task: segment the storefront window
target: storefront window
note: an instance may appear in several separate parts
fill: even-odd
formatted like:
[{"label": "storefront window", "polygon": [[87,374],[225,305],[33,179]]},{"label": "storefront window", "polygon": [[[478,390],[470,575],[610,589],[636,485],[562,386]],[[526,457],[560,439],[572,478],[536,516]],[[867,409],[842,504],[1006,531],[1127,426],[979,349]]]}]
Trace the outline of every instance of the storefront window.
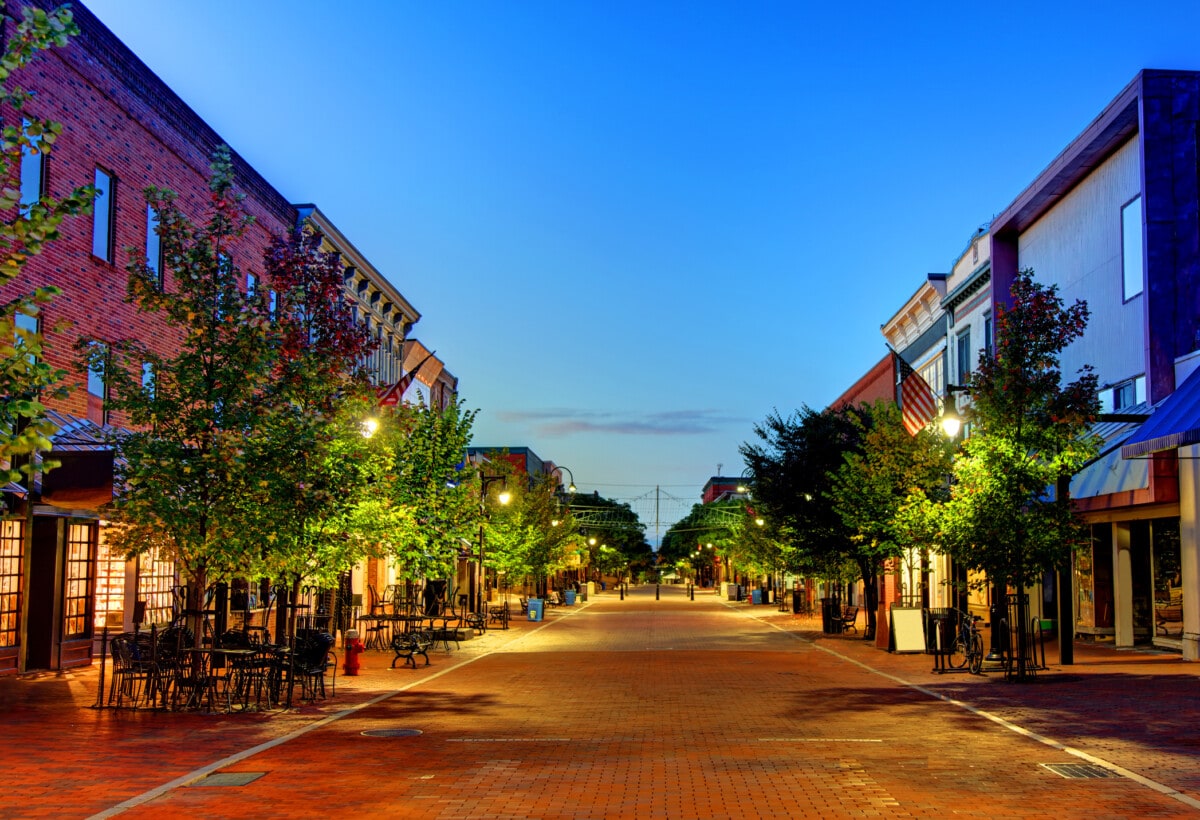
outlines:
[{"label": "storefront window", "polygon": [[88,620],[92,611],[93,573],[95,553],[95,534],[97,527],[91,524],[71,524],[68,529],[63,620],[63,640],[87,638],[90,633]]},{"label": "storefront window", "polygon": [[162,625],[170,622],[173,614],[172,603],[172,589],[175,584],[175,563],[163,558],[159,550],[153,549],[139,557],[138,576],[138,600],[146,602],[145,623]]},{"label": "storefront window", "polygon": [[1151,521],[1152,566],[1154,590],[1155,636],[1178,639],[1182,637],[1182,581],[1179,518],[1162,518]]},{"label": "storefront window", "polygon": [[1113,542],[1112,525],[1107,523],[1091,526],[1091,544],[1076,554],[1075,573],[1077,628],[1080,633],[1095,635],[1112,634],[1114,625],[1112,567]]},{"label": "storefront window", "polygon": [[23,558],[23,521],[4,520],[0,522],[0,648],[13,647],[19,645],[19,627],[22,598]]},{"label": "storefront window", "polygon": [[106,624],[110,629],[119,631],[123,628],[124,618],[124,595],[126,562],[122,556],[113,553],[103,535],[102,528],[98,546],[96,607],[94,623],[97,629],[103,628]]}]

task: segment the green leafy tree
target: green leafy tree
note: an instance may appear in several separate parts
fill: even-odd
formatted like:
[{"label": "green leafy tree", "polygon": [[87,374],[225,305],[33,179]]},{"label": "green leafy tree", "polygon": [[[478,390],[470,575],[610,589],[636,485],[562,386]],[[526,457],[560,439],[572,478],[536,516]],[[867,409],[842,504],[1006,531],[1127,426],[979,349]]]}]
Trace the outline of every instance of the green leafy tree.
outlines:
[{"label": "green leafy tree", "polygon": [[826,491],[848,454],[859,450],[867,422],[863,409],[845,406],[818,411],[805,407],[785,418],[776,411],[753,429],[759,441],[743,443],[739,449],[751,474],[756,512],[766,520],[769,533],[780,545],[780,559],[785,569],[796,574],[813,574],[834,581],[849,580],[854,552],[853,532],[842,519]]},{"label": "green leafy tree", "polygon": [[888,560],[901,557],[907,550],[927,547],[929,543],[921,529],[913,527],[911,511],[929,502],[944,501],[947,496],[947,482],[951,467],[951,445],[943,435],[927,427],[913,437],[903,426],[899,409],[894,402],[881,400],[863,410],[857,421],[863,430],[861,450],[848,452],[825,494],[850,532],[851,555],[864,581],[867,616],[866,639],[873,639],[875,633],[879,578]]},{"label": "green leafy tree", "polygon": [[[255,524],[241,531],[252,540],[244,546],[251,555],[256,542],[264,547],[257,552],[256,574],[290,582],[293,601],[305,580],[329,587],[365,553],[369,539],[359,528],[362,518],[354,514],[381,465],[363,433],[363,423],[373,408],[373,393],[361,364],[375,346],[365,328],[356,323],[344,294],[343,264],[337,252],[321,250],[321,236],[306,225],[286,236],[275,237],[264,252],[265,277],[278,296],[271,331],[278,345],[272,377],[253,428],[247,431],[246,447],[256,472],[242,518]],[[257,313],[271,306],[262,304],[262,294],[249,294]]]},{"label": "green leafy tree", "polygon": [[456,400],[443,410],[419,404],[406,404],[380,411],[380,435],[386,458],[386,467],[361,512],[378,525],[377,539],[384,552],[394,558],[403,578],[411,580],[425,577],[442,578],[450,576],[460,551],[477,543],[479,520],[478,483],[474,469],[464,463],[464,454],[471,439],[476,411],[464,409]]},{"label": "green leafy tree", "polygon": [[157,275],[137,249],[130,249],[128,299],[140,312],[152,314],[165,333],[181,341],[172,354],[161,357],[139,338],[114,342],[110,349],[83,339],[80,344],[88,367],[103,373],[110,390],[107,407],[125,415],[132,429],[115,435],[117,487],[112,543],[131,555],[159,545],[187,579],[192,608],[198,609],[209,581],[244,573],[250,564],[245,534],[256,526],[246,514],[244,499],[252,489],[259,471],[248,457],[247,439],[256,428],[267,405],[267,389],[275,368],[277,345],[262,301],[248,297],[238,288],[243,278],[232,259],[231,248],[250,222],[233,190],[233,172],[227,147],[214,152],[207,221],[194,226],[179,209],[173,191],[149,187],[145,197],[157,215],[164,259],[176,285],[175,290],[160,289]]},{"label": "green leafy tree", "polygon": [[652,546],[646,541],[645,528],[638,515],[628,503],[607,498],[596,493],[571,497],[569,503],[587,543],[589,555],[589,565],[596,566],[594,545],[606,544],[618,551],[622,557],[621,569],[629,569],[636,574],[650,571],[655,566],[655,556]]},{"label": "green leafy tree", "polygon": [[[491,570],[504,572],[509,579],[523,573],[529,575],[538,594],[544,594],[547,576],[566,567],[570,555],[577,549],[581,539],[573,516],[563,507],[557,492],[557,477],[550,475],[529,477],[510,474],[506,484],[512,498],[506,506],[492,506],[486,524],[488,550],[484,564]],[[499,464],[508,465],[508,461],[500,460]]]},{"label": "green leafy tree", "polygon": [[769,538],[764,528],[756,524],[758,517],[751,517],[750,509],[745,500],[729,499],[706,504],[695,504],[689,514],[671,526],[664,535],[659,551],[660,563],[668,565],[682,560],[700,573],[699,581],[715,580],[715,573],[711,568],[715,560],[727,561],[731,571],[754,574],[767,574],[779,566],[778,544]]},{"label": "green leafy tree", "polygon": [[[969,385],[972,404],[967,415],[972,431],[954,465],[954,482],[949,502],[930,508],[948,554],[968,567],[983,571],[991,582],[1021,591],[1047,571],[1068,567],[1072,553],[1087,542],[1088,531],[1064,494],[1051,495],[1049,489],[1066,480],[1093,456],[1096,444],[1085,432],[1098,413],[1097,380],[1089,365],[1081,369],[1076,380],[1063,385],[1060,364],[1061,350],[1084,333],[1088,318],[1087,305],[1080,300],[1065,308],[1056,287],[1037,284],[1031,270],[1023,270],[1013,282],[1009,306],[997,307],[995,358],[982,356]],[[1021,624],[1028,619],[1021,596],[1017,618]]]},{"label": "green leafy tree", "polygon": [[[45,49],[65,46],[78,31],[68,4],[49,11],[27,6],[0,56],[0,102],[15,114],[0,134],[0,210],[7,214],[0,222],[0,287],[6,287],[7,300],[0,308],[0,481],[24,483],[33,472],[36,455],[50,450],[55,427],[46,417],[45,398],[61,398],[66,394],[61,385],[65,372],[46,363],[42,356],[45,339],[36,321],[41,309],[61,291],[49,285],[13,295],[6,286],[18,280],[27,263],[59,237],[59,227],[67,217],[89,211],[95,192],[92,187],[79,187],[58,200],[43,193],[34,201],[23,201],[19,178],[23,161],[44,162],[62,131],[62,123],[28,116],[24,107],[32,95],[14,83],[14,76]],[[42,469],[54,467],[56,462],[45,460]]]}]

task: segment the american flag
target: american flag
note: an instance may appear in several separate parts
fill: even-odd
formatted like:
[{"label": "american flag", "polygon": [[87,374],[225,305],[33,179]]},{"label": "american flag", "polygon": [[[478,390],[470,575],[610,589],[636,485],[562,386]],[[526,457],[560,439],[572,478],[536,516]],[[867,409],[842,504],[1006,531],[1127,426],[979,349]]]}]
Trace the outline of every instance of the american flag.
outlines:
[{"label": "american flag", "polygon": [[401,402],[403,395],[411,384],[418,370],[433,357],[434,353],[430,352],[425,358],[407,373],[402,374],[397,382],[379,392],[379,407],[397,407]]},{"label": "american flag", "polygon": [[900,381],[900,401],[903,423],[909,434],[914,436],[930,422],[937,415],[937,402],[931,389],[921,376],[901,357],[893,352],[893,356]]}]

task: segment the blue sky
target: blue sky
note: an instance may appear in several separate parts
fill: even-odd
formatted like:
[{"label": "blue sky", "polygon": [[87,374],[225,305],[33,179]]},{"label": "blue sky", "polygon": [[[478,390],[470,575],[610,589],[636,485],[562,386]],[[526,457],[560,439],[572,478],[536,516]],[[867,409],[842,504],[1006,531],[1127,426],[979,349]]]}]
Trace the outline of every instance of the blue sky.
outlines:
[{"label": "blue sky", "polygon": [[741,473],[738,446],[771,411],[826,406],[886,352],[879,329],[932,271],[947,271],[976,227],[1003,209],[1143,67],[1200,69],[1200,3],[885,4],[576,2],[320,3],[307,0],[90,0],[86,5],[290,200],[316,203],[424,315],[413,334],[436,351],[459,380],[465,405],[479,409],[476,444],[524,446],[570,468],[580,489],[631,501],[654,530],[652,496],[661,487],[663,527],[687,511],[709,475]]}]

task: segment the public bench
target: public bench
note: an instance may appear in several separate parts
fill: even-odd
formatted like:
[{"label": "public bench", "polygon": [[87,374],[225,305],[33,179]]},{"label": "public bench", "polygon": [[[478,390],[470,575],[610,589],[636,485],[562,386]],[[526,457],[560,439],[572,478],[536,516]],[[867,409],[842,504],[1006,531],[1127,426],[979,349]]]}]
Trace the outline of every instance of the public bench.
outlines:
[{"label": "public bench", "polygon": [[427,653],[429,646],[434,642],[432,637],[429,633],[417,632],[398,633],[392,636],[391,647],[395,655],[390,667],[394,668],[397,661],[404,658],[405,664],[417,668],[415,658],[416,654],[424,657],[426,666],[431,665]]},{"label": "public bench", "polygon": [[1156,631],[1160,636],[1169,634],[1167,623],[1182,623],[1182,601],[1181,596],[1172,598],[1167,602],[1160,602],[1155,605],[1155,613]]},{"label": "public bench", "polygon": [[858,632],[856,624],[859,610],[859,606],[844,606],[840,616],[833,616],[831,620],[840,627],[838,631],[845,631],[852,630]]}]

